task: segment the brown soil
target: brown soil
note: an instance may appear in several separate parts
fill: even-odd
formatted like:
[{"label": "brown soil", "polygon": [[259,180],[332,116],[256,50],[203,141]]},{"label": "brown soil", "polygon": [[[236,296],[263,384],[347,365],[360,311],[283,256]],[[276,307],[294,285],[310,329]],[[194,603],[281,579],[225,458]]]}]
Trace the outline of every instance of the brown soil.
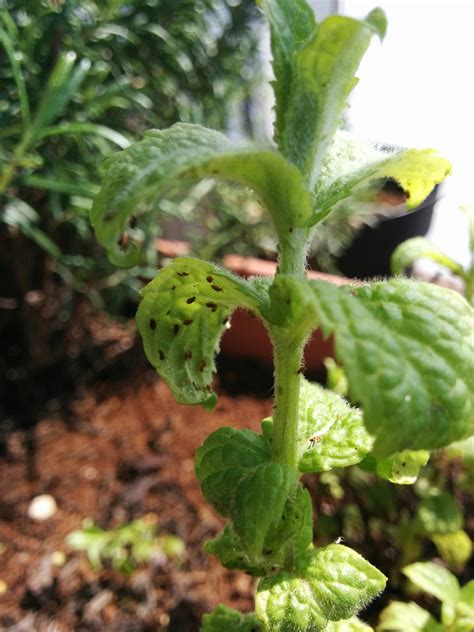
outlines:
[{"label": "brown soil", "polygon": [[[6,591],[0,598],[0,630],[66,631],[197,630],[201,616],[222,601],[244,610],[252,609],[253,580],[244,574],[227,571],[201,549],[203,542],[216,534],[224,524],[203,499],[193,471],[193,453],[211,431],[224,424],[257,429],[260,420],[270,412],[270,401],[241,396],[236,398],[222,393],[213,415],[197,407],[186,407],[176,404],[166,386],[150,371],[145,371],[128,386],[93,388],[71,406],[72,417],[62,418],[60,414],[41,420],[35,427],[35,463],[30,463],[23,430],[9,433],[0,463],[0,541],[2,545],[0,577],[6,584]],[[65,543],[65,535],[80,527],[84,517],[90,517],[104,528],[111,528],[151,512],[157,516],[161,533],[175,534],[186,542],[186,555],[182,563],[160,562],[140,567],[130,579],[111,569],[94,572],[83,554],[71,551]],[[52,494],[58,504],[58,512],[49,520],[38,523],[26,517],[31,498],[42,493]],[[51,554],[55,551],[65,551],[66,563],[58,568],[51,563]]]}]

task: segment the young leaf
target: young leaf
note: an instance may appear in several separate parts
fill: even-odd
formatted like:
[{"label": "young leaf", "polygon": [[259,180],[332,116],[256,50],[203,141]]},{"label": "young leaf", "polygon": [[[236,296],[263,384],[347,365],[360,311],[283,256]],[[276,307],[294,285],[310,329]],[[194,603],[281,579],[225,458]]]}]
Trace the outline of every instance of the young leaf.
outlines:
[{"label": "young leaf", "polygon": [[319,324],[326,335],[335,334],[336,357],[344,367],[349,381],[351,399],[362,404],[366,429],[375,436],[374,453],[384,457],[406,450],[427,450],[442,447],[472,434],[474,427],[473,403],[474,380],[474,337],[474,312],[465,300],[456,293],[433,285],[398,279],[355,287],[337,287],[321,281],[301,281],[289,277],[279,276],[270,291],[275,323],[292,327],[294,331],[307,331]]},{"label": "young leaf", "polygon": [[309,193],[305,190],[300,172],[275,151],[234,144],[218,132],[195,125],[177,124],[169,129],[162,131],[153,130],[146,133],[142,141],[110,157],[104,164],[104,185],[95,200],[91,216],[98,240],[107,249],[109,258],[117,265],[129,267],[137,263],[139,251],[132,234],[128,235],[127,245],[121,238],[126,229],[129,218],[140,206],[153,203],[166,188],[178,181],[199,179],[208,177],[228,180],[252,188],[269,211],[278,232],[286,236],[290,228],[301,226],[308,220],[311,210]]},{"label": "young leaf", "polygon": [[427,534],[443,534],[455,532],[461,528],[463,519],[455,500],[452,495],[447,492],[442,492],[438,495],[424,498],[420,504],[418,511],[418,521],[423,531]]},{"label": "young leaf", "polygon": [[201,632],[259,632],[261,627],[256,617],[253,613],[243,614],[223,604],[219,604],[212,613],[204,614],[202,621]]},{"label": "young leaf", "polygon": [[215,395],[212,390],[211,381],[214,368],[214,355],[230,314],[238,305],[261,312],[265,310],[265,296],[256,290],[252,282],[247,282],[212,264],[189,258],[178,258],[158,273],[157,277],[142,290],[142,299],[136,317],[137,327],[142,337],[147,357],[160,375],[169,385],[177,401],[189,404],[200,404],[212,408],[215,402]]},{"label": "young leaf", "polygon": [[380,204],[379,194],[382,185],[388,181],[395,182],[400,188],[403,195],[400,199],[402,203],[404,197],[407,209],[415,208],[423,202],[435,186],[449,175],[451,168],[449,161],[439,155],[434,149],[407,149],[391,151],[357,141],[345,132],[340,132],[335,138],[326,158],[316,189],[314,204],[315,212],[311,223],[316,223],[331,213],[337,213],[342,205],[353,211],[372,203]]},{"label": "young leaf", "polygon": [[392,254],[391,259],[391,270],[394,275],[401,275],[405,274],[407,270],[411,268],[415,261],[424,258],[430,259],[442,265],[450,270],[455,274],[462,275],[463,268],[440,250],[436,244],[423,237],[415,237],[404,242],[398,246]]},{"label": "young leaf", "polygon": [[267,441],[261,436],[250,430],[238,430],[228,427],[222,427],[210,435],[196,453],[195,466],[196,475],[201,484],[202,490],[208,501],[224,516],[229,516],[233,505],[237,487],[243,479],[252,474],[259,466],[270,462],[271,452]]},{"label": "young leaf", "polygon": [[410,632],[445,632],[445,628],[431,617],[430,613],[413,602],[407,603],[392,601],[387,608],[383,610],[380,616],[380,621],[376,629],[379,632],[406,632],[410,629]]},{"label": "young leaf", "polygon": [[446,569],[438,565],[431,562],[418,562],[404,567],[402,571],[412,583],[425,592],[434,596],[442,602],[446,602],[454,606],[459,599],[460,593],[460,589],[459,584],[455,576]]},{"label": "young leaf", "polygon": [[297,479],[297,472],[288,466],[270,462],[259,466],[240,481],[235,492],[234,502],[231,511],[234,527],[242,542],[245,549],[252,555],[260,555],[263,551],[266,538],[270,530],[276,528],[279,524],[291,490],[295,486]]},{"label": "young leaf", "polygon": [[429,452],[424,450],[416,451],[404,450],[406,451],[396,453],[386,458],[376,459],[376,473],[381,477],[395,484],[404,485],[414,484],[419,474],[420,469],[429,461]]},{"label": "young leaf", "polygon": [[261,581],[258,586],[256,602],[256,614],[266,629],[278,632],[293,630],[317,631],[324,630],[329,621],[336,621],[349,618],[362,608],[384,588],[386,580],[383,574],[372,566],[358,554],[345,546],[333,544],[323,548],[314,550],[299,562],[294,572],[280,572]]},{"label": "young leaf", "polygon": [[[346,467],[360,462],[372,448],[373,440],[365,428],[361,411],[351,406],[341,397],[335,393],[325,389],[319,385],[302,379],[300,389],[300,403],[299,407],[297,447],[298,455],[298,467],[301,472],[318,472],[327,471],[339,467]],[[271,433],[270,420],[266,420],[266,432]]]},{"label": "young leaf", "polygon": [[[284,111],[277,107],[277,126],[279,146],[283,154],[302,171],[309,190],[313,189],[317,181],[327,150],[340,123],[340,116],[346,104],[347,98],[357,82],[354,75],[374,33],[384,36],[385,28],[385,17],[382,9],[374,9],[364,22],[342,16],[330,16],[319,25],[309,43],[298,51],[292,51],[294,58],[290,90],[284,101]],[[287,91],[287,86],[283,84],[283,89]]]},{"label": "young leaf", "polygon": [[307,43],[316,30],[316,23],[314,13],[306,0],[294,0],[290,2],[286,0],[260,0],[268,19],[270,27],[271,47],[273,59],[272,64],[275,80],[273,84],[276,103],[275,140],[280,144],[282,134],[284,138],[285,121],[290,96],[297,80],[295,66],[297,54]]},{"label": "young leaf", "polygon": [[457,605],[457,627],[455,628],[455,632],[468,632],[474,629],[474,580],[472,580],[461,588],[459,601]]}]

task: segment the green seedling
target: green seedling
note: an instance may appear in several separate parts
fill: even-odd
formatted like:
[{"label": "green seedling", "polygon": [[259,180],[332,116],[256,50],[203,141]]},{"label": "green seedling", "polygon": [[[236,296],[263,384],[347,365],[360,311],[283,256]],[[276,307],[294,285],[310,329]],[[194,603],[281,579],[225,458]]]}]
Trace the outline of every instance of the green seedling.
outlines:
[{"label": "green seedling", "polygon": [[156,557],[172,559],[178,559],[184,555],[184,542],[175,536],[168,535],[156,537],[157,525],[155,520],[137,519],[114,529],[104,530],[99,527],[90,519],[86,519],[81,529],[73,532],[67,536],[67,542],[74,550],[85,551],[92,567],[97,570],[101,569],[105,563],[109,564],[115,569],[125,574],[129,574],[140,564],[149,562]]},{"label": "green seedling", "polygon": [[392,602],[381,614],[377,632],[431,632],[471,632],[474,628],[474,579],[461,587],[456,577],[443,567],[431,562],[418,562],[404,567],[402,571],[416,589],[434,597],[441,602],[441,622],[434,619],[429,612],[414,602],[405,603],[396,601]]},{"label": "green seedling", "polygon": [[[387,578],[359,554],[338,541],[323,547],[314,547],[311,497],[300,481],[303,472],[325,472],[367,460],[376,473],[394,482],[412,482],[432,451],[473,434],[473,311],[463,297],[446,289],[401,278],[344,287],[306,278],[306,250],[319,224],[342,205],[372,204],[386,181],[396,182],[410,209],[417,206],[450,171],[450,163],[431,149],[389,151],[354,141],[338,130],[345,103],[357,80],[354,75],[373,35],[383,36],[387,25],[382,9],[374,9],[364,21],[335,15],[318,24],[306,0],[261,0],[260,4],[270,23],[276,105],[274,146],[266,147],[235,143],[216,131],[185,123],[147,133],[144,139],[105,161],[103,185],[91,211],[97,237],[117,266],[132,266],[137,262],[140,248],[133,226],[171,184],[203,178],[225,179],[252,189],[269,212],[278,239],[279,259],[275,278],[240,279],[213,263],[191,258],[175,259],[143,291],[136,319],[147,356],[179,402],[213,408],[217,399],[212,386],[215,353],[233,310],[240,306],[255,313],[264,323],[273,341],[275,371],[273,415],[262,423],[262,433],[222,426],[196,452],[196,473],[206,498],[228,522],[221,534],[205,547],[229,569],[239,569],[258,578],[255,614],[244,615],[223,606],[204,618],[203,631],[261,630],[275,632],[368,629],[354,616],[383,590]],[[302,375],[304,346],[318,326],[326,336],[334,335],[336,358],[347,376],[351,406],[339,395],[306,381]]]}]

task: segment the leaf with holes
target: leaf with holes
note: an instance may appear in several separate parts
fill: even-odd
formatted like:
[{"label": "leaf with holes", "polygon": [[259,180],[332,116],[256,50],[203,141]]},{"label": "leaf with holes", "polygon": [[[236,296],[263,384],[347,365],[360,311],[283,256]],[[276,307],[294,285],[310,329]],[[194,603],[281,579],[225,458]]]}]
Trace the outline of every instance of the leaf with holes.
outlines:
[{"label": "leaf with holes", "polygon": [[416,480],[422,467],[427,464],[430,455],[428,451],[424,450],[416,451],[404,450],[406,451],[396,453],[386,458],[376,459],[375,471],[381,477],[395,484],[404,485],[413,484]]},{"label": "leaf with holes", "polygon": [[336,621],[350,618],[368,603],[384,588],[386,580],[385,576],[354,551],[342,545],[334,544],[323,548],[314,550],[305,557],[296,562],[295,571],[283,571],[261,581],[258,585],[256,603],[256,614],[266,629],[276,632],[283,632],[289,630],[304,630],[313,631],[324,630],[329,621]]},{"label": "leaf with holes", "polygon": [[136,317],[138,329],[142,337],[147,357],[160,375],[169,385],[177,401],[188,404],[201,404],[211,409],[216,402],[211,383],[214,368],[214,356],[218,348],[218,344],[231,312],[238,306],[243,306],[261,313],[266,311],[266,297],[259,285],[239,279],[215,265],[191,258],[181,258],[176,260],[158,273],[157,277],[142,290],[142,298]]},{"label": "leaf with holes", "polygon": [[177,124],[166,130],[153,130],[146,133],[142,141],[110,157],[104,164],[104,185],[95,199],[91,215],[97,238],[106,249],[110,258],[116,266],[130,267],[138,262],[139,246],[135,238],[135,232],[126,227],[129,221],[139,208],[151,204],[172,184],[206,178],[224,179],[252,188],[270,213],[279,234],[286,234],[289,228],[303,225],[309,218],[311,211],[310,198],[299,171],[279,154],[271,149],[254,147],[249,145],[237,145],[218,132],[195,125]]}]

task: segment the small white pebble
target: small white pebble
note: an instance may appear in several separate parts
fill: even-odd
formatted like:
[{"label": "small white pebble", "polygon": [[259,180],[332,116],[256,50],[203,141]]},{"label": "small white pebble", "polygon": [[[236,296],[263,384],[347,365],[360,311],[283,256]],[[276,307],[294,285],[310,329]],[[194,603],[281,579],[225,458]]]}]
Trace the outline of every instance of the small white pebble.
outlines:
[{"label": "small white pebble", "polygon": [[58,551],[54,551],[51,555],[51,561],[54,566],[60,567],[64,565],[66,561],[66,556],[64,552],[59,550]]},{"label": "small white pebble", "polygon": [[28,508],[27,514],[29,518],[38,521],[42,521],[50,519],[57,511],[57,504],[54,498],[50,495],[46,494],[42,494],[33,498]]}]

